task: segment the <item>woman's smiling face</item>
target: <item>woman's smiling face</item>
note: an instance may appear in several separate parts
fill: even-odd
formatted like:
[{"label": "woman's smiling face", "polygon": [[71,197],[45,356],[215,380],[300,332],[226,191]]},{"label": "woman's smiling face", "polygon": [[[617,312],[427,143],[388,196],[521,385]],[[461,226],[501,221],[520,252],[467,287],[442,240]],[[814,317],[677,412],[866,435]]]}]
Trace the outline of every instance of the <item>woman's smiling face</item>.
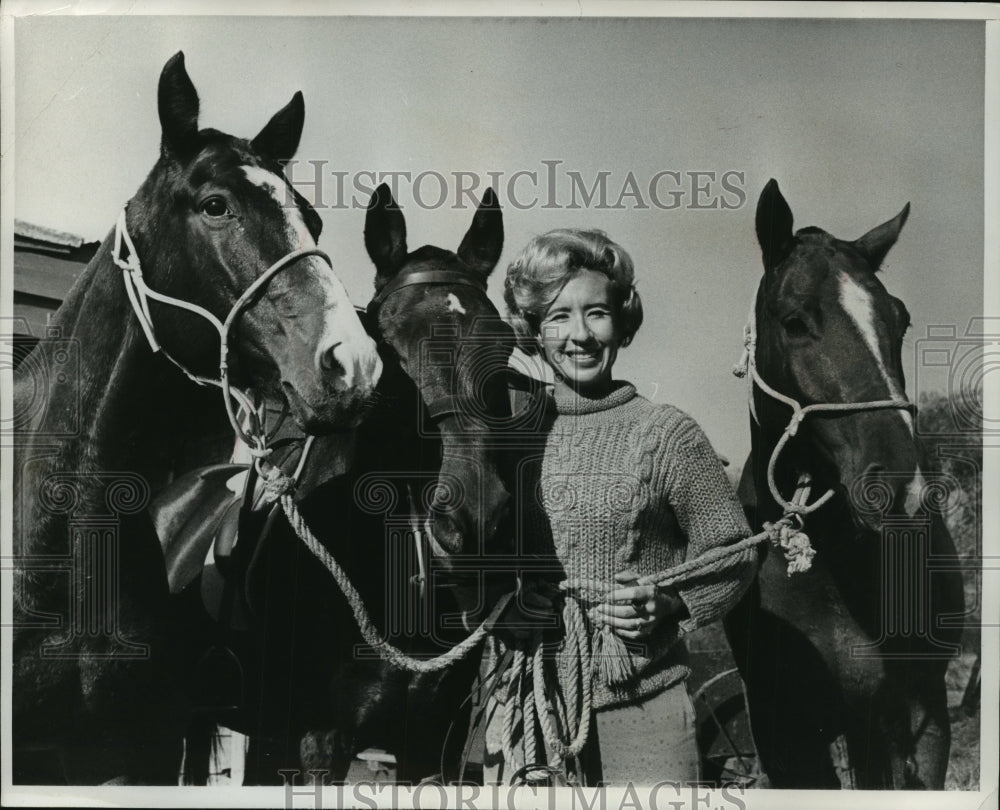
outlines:
[{"label": "woman's smiling face", "polygon": [[584,269],[569,280],[549,307],[540,323],[540,333],[537,338],[543,357],[554,370],[557,389],[570,389],[589,397],[600,397],[610,389],[612,370],[620,344],[617,326],[617,311],[613,298],[610,279],[602,273]]}]

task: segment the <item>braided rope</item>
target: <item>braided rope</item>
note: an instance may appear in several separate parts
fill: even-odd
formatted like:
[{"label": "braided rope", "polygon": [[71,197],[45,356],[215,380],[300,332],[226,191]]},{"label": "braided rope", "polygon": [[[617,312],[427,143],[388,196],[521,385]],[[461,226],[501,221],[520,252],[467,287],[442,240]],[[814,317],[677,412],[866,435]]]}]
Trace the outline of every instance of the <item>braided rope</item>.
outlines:
[{"label": "braided rope", "polygon": [[365,642],[379,653],[381,657],[399,668],[412,672],[426,673],[439,671],[464,658],[481,643],[500,614],[506,607],[512,594],[505,595],[499,599],[486,619],[467,637],[445,653],[431,659],[416,659],[406,654],[381,637],[378,629],[368,614],[360,594],[336,560],[310,530],[290,494],[291,479],[271,475],[265,486],[270,494],[279,493],[281,506],[292,528],[313,554],[329,571],[351,607],[357,625]]},{"label": "braided rope", "polygon": [[[538,663],[530,656],[526,656],[524,679],[529,687],[525,690],[522,710],[522,718],[533,718],[537,708],[533,687],[533,672]],[[522,721],[522,736],[524,752],[524,766],[527,767],[538,763],[537,746],[537,735],[533,724]],[[533,771],[527,771],[525,776],[530,781],[540,776]]]},{"label": "braided rope", "polygon": [[[565,699],[566,731],[572,742],[562,742],[557,725],[557,702],[560,692],[554,692],[552,701],[546,694],[546,667],[541,632],[536,633],[531,654],[516,650],[511,666],[511,688],[504,706],[501,748],[506,761],[516,769],[514,737],[520,726],[524,751],[523,765],[517,772],[529,781],[542,779],[563,768],[565,760],[579,756],[588,741],[592,703],[592,666],[587,628],[579,602],[572,597],[564,602],[563,618],[566,631],[564,652],[576,665],[568,677],[557,677],[561,692]],[[548,762],[538,762],[536,752],[536,740],[539,730],[551,756]],[[516,704],[512,698],[520,695],[525,681],[529,684],[522,702]],[[520,724],[515,721],[515,714],[520,711]]]},{"label": "braided rope", "polygon": [[[530,655],[519,649],[514,651],[503,714],[501,749],[505,760],[513,767],[517,761],[514,737],[520,724],[523,765],[515,772],[530,781],[551,775],[564,767],[565,760],[580,756],[588,740],[592,707],[593,658],[590,639],[580,602],[581,594],[566,594],[563,610],[565,633],[564,650],[577,663],[565,677],[557,666],[558,689],[553,698],[564,695],[565,728],[569,742],[562,741],[557,724],[557,709],[546,695],[544,647],[540,630],[536,633]],[[336,560],[312,533],[293,500],[294,481],[275,467],[266,472],[263,483],[268,498],[278,500],[295,533],[331,574],[351,608],[363,639],[386,661],[411,672],[437,672],[464,658],[483,640],[514,594],[507,594],[497,601],[486,620],[469,636],[446,653],[431,659],[414,659],[381,638],[364,605],[362,598]],[[763,531],[729,546],[718,547],[670,569],[637,579],[637,583],[665,587],[721,571],[726,560],[767,540],[783,551],[788,564],[787,574],[809,570],[815,552],[801,528],[801,515],[794,511],[773,523],[766,523]],[[539,729],[554,762],[537,762],[537,733]],[[802,480],[791,503],[799,506],[809,495],[809,480]],[[520,710],[520,723],[514,717]]]},{"label": "braided rope", "polygon": [[[505,760],[515,767],[514,738],[518,726],[514,713],[520,710],[520,726],[525,748],[524,766],[517,773],[524,773],[530,764],[536,769],[526,773],[529,780],[544,775],[539,763],[533,761],[534,748],[528,749],[528,739],[534,740],[536,728],[540,729],[551,756],[548,769],[561,769],[567,759],[579,756],[587,744],[592,706],[592,683],[593,663],[590,640],[580,603],[588,591],[603,598],[611,588],[580,587],[576,594],[567,593],[563,609],[565,631],[564,652],[577,664],[568,671],[556,672],[564,703],[568,742],[561,739],[556,724],[556,709],[546,696],[546,683],[543,650],[540,633],[536,634],[531,655],[517,649],[511,664],[511,684],[504,708],[501,746]],[[787,575],[809,570],[815,552],[801,526],[801,518],[794,514],[764,525],[764,530],[735,544],[716,548],[678,566],[637,579],[637,583],[666,587],[721,571],[726,560],[766,541],[782,550],[788,563]],[[531,678],[531,689],[521,703],[514,703],[522,691],[522,682]],[[795,501],[804,500],[808,495],[808,481],[796,491]]]}]

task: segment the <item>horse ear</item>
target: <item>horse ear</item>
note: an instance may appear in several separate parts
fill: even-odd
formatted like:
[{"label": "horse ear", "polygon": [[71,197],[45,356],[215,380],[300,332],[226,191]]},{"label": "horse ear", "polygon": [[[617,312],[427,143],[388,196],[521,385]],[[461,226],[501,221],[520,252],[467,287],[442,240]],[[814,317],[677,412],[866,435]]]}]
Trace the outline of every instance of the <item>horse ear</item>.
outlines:
[{"label": "horse ear", "polygon": [[186,71],[183,52],[178,51],[165,65],[161,73],[158,89],[158,108],[162,134],[161,139],[161,147],[164,152],[184,153],[197,135],[198,129],[199,100],[197,92]]},{"label": "horse ear", "polygon": [[756,234],[762,253],[765,270],[772,268],[786,257],[791,248],[793,236],[792,230],[793,222],[792,213],[776,182],[772,177],[767,183],[760,196],[756,211]]},{"label": "horse ear", "polygon": [[364,235],[366,249],[376,268],[376,289],[380,289],[387,281],[399,271],[405,262],[408,254],[406,240],[406,228],[404,216],[395,201],[387,184],[383,183],[375,191],[370,200],[366,216]]},{"label": "horse ear", "polygon": [[260,132],[251,142],[252,147],[261,156],[280,163],[291,160],[298,148],[304,123],[305,112],[302,92],[296,92],[289,103],[275,114]]},{"label": "horse ear", "polygon": [[470,227],[465,235],[457,252],[458,257],[472,269],[487,277],[494,268],[502,252],[504,236],[502,213],[497,196],[492,188],[488,188],[484,194]]},{"label": "horse ear", "polygon": [[858,239],[853,244],[869,261],[873,268],[877,270],[886,255],[897,240],[900,232],[909,215],[910,204],[908,202],[896,217],[874,228]]}]

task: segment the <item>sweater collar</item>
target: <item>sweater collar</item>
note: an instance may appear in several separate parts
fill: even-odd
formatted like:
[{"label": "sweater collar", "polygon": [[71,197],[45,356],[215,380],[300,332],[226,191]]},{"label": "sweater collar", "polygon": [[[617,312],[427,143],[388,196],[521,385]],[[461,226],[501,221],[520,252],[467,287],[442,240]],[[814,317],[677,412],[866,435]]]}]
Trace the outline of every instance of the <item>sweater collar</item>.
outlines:
[{"label": "sweater collar", "polygon": [[636,397],[637,393],[635,387],[630,383],[622,381],[615,381],[611,390],[606,396],[596,399],[589,398],[573,393],[553,396],[556,409],[559,414],[581,415],[608,410],[624,404]]}]

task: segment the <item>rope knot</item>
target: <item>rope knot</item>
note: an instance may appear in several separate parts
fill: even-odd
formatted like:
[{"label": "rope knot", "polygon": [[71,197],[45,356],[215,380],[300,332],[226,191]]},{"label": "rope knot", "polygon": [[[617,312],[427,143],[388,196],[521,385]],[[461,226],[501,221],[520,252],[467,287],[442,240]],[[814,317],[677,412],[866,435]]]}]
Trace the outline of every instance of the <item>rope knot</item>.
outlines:
[{"label": "rope knot", "polygon": [[793,527],[789,518],[785,517],[774,523],[764,522],[764,529],[773,546],[782,549],[785,559],[788,563],[786,575],[804,572],[810,570],[813,558],[816,553],[808,536],[802,531]]},{"label": "rope knot", "polygon": [[805,417],[805,412],[800,409],[796,409],[791,418],[785,430],[785,432],[791,437],[796,436],[798,430]]},{"label": "rope knot", "polygon": [[267,503],[272,503],[279,500],[285,495],[289,494],[295,489],[295,481],[292,477],[285,475],[279,467],[268,465],[262,476],[262,482],[264,493],[264,501]]},{"label": "rope knot", "polygon": [[750,356],[749,341],[746,341],[744,349],[739,358],[732,368],[732,374],[740,379],[745,378],[748,372]]}]

